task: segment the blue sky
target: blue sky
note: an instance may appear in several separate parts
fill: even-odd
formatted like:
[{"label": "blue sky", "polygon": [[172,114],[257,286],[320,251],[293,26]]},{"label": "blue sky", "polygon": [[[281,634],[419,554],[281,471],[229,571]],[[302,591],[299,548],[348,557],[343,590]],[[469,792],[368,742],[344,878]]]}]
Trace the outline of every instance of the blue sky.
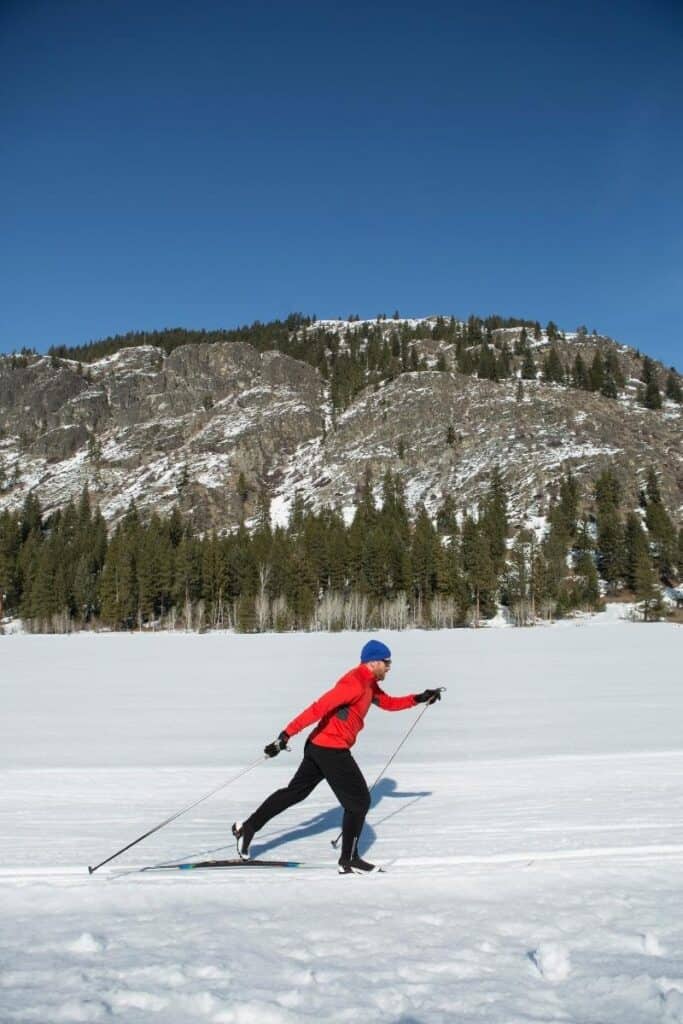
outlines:
[{"label": "blue sky", "polygon": [[603,331],[683,369],[683,5],[680,0],[438,3],[253,3],[104,0],[3,0],[0,4],[0,106],[3,130],[0,169],[0,350],[77,343],[132,329],[232,326],[300,311],[321,317],[388,314],[514,315]]}]

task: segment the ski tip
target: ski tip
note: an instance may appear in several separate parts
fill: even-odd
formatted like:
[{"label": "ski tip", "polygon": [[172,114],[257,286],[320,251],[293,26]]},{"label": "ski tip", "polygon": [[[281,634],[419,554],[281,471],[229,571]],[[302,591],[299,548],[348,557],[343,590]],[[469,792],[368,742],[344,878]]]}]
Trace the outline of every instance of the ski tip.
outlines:
[{"label": "ski tip", "polygon": [[88,867],[89,876],[93,874],[95,869],[93,867],[89,866]]}]

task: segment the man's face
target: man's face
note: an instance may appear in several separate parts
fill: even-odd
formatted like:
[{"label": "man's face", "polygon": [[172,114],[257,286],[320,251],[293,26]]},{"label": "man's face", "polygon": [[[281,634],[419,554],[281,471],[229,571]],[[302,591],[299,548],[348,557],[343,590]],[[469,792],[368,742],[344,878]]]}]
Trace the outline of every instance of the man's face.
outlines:
[{"label": "man's face", "polygon": [[391,666],[391,660],[377,660],[367,663],[373,673],[377,681],[383,681],[385,678]]}]

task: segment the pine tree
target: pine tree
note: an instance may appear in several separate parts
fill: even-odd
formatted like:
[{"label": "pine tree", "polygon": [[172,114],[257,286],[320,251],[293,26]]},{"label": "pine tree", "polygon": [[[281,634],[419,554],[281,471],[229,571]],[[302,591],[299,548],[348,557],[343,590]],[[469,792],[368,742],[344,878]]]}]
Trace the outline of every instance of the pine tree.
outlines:
[{"label": "pine tree", "polygon": [[[22,618],[30,620],[36,618],[36,605],[34,601],[34,593],[36,585],[38,565],[41,557],[42,539],[42,531],[38,528],[33,528],[23,540],[18,552],[17,567],[19,582],[20,597],[19,610]],[[24,523],[23,516],[20,522],[20,531],[23,532]]]},{"label": "pine tree", "polygon": [[[163,530],[159,518],[155,514],[147,527],[139,532],[136,557],[136,575],[139,624],[154,620],[161,614],[164,602],[164,588],[162,582],[162,559],[167,552],[163,543]],[[165,584],[168,588],[168,578]]]},{"label": "pine tree", "polygon": [[665,392],[667,399],[678,404],[683,404],[683,389],[677,375],[673,369],[669,371],[666,379]]},{"label": "pine tree", "polygon": [[533,588],[533,567],[535,542],[533,534],[523,530],[518,534],[510,551],[505,576],[504,603],[508,606],[516,624],[522,626],[529,624],[535,616],[535,611],[532,592]]},{"label": "pine tree", "polygon": [[376,599],[388,597],[390,593],[390,574],[387,570],[390,557],[390,545],[388,536],[382,528],[379,517],[372,527],[366,534],[364,541],[362,556],[363,578],[363,591]]},{"label": "pine tree", "polygon": [[92,557],[86,552],[81,552],[76,563],[73,584],[73,590],[74,612],[77,622],[84,624],[88,622],[97,614],[99,606],[98,595],[98,572],[94,565]]},{"label": "pine tree", "polygon": [[436,521],[437,529],[440,534],[453,536],[457,534],[458,530],[455,500],[450,493],[446,493],[442,503],[437,512]]},{"label": "pine tree", "polygon": [[0,515],[0,621],[6,613],[11,613],[15,611],[20,599],[19,572],[18,563],[20,547],[20,525],[18,516],[4,510]]},{"label": "pine tree", "polygon": [[642,528],[640,518],[636,513],[631,511],[626,517],[624,536],[625,558],[625,580],[627,585],[633,592],[636,588],[636,570],[641,556],[649,557],[647,538]]},{"label": "pine tree", "polygon": [[176,504],[173,508],[168,523],[168,533],[171,544],[175,548],[179,544],[184,532],[184,525],[180,511]]},{"label": "pine tree", "polygon": [[304,498],[301,492],[298,489],[294,494],[289,516],[288,527],[288,532],[291,537],[300,537],[303,533],[306,514],[306,508]]},{"label": "pine tree", "polygon": [[543,545],[532,547],[531,577],[530,588],[531,616],[533,621],[537,616],[541,615],[551,619],[554,602],[557,591],[557,578],[553,576],[552,570],[546,557],[547,543],[544,541]]},{"label": "pine tree", "polygon": [[605,580],[611,593],[616,592],[619,582],[624,575],[625,543],[623,528],[616,509],[611,509],[604,512],[598,519],[598,536],[597,540],[598,554],[598,564],[601,574]]},{"label": "pine tree", "polygon": [[572,386],[578,389],[590,390],[589,375],[582,357],[580,353],[576,354],[572,374]]},{"label": "pine tree", "polygon": [[522,379],[527,380],[536,380],[537,374],[536,366],[534,360],[533,355],[530,349],[527,349],[523,361],[521,372]]},{"label": "pine tree", "polygon": [[386,538],[386,564],[384,572],[387,594],[391,596],[410,590],[412,579],[411,552],[411,530],[403,486],[398,476],[387,472],[383,481],[383,494],[382,509],[378,519],[378,529],[383,532]]},{"label": "pine tree", "polygon": [[641,393],[641,399],[642,403],[646,408],[654,410],[662,409],[662,400],[659,388],[658,376],[655,364],[649,357],[645,356],[643,359],[641,378],[645,386]]},{"label": "pine tree", "polygon": [[243,509],[247,502],[249,495],[249,489],[244,472],[240,471],[236,487],[237,495]]},{"label": "pine tree", "polygon": [[625,381],[624,375],[621,368],[617,354],[613,348],[609,348],[606,353],[605,358],[605,375],[612,383],[616,391],[624,387]]},{"label": "pine tree", "polygon": [[316,598],[315,579],[308,561],[301,552],[297,552],[293,557],[289,582],[285,592],[288,604],[294,616],[295,629],[309,629],[312,621]]},{"label": "pine tree", "polygon": [[103,455],[101,442],[99,438],[94,432],[89,435],[87,448],[88,458],[93,467],[95,481],[99,483],[102,466]]},{"label": "pine tree", "polygon": [[641,552],[638,557],[635,568],[635,592],[637,600],[640,603],[644,621],[655,621],[661,616],[662,606],[661,598],[655,573],[647,553]]},{"label": "pine tree", "polygon": [[116,629],[130,629],[134,625],[138,605],[137,598],[135,559],[132,540],[133,534],[132,528],[127,529],[125,523],[121,523],[116,529],[108,547],[107,553],[100,580],[99,593],[99,601],[101,608],[101,616],[104,622]]},{"label": "pine tree", "polygon": [[563,363],[555,346],[551,345],[549,352],[544,362],[543,374],[546,382],[553,383],[564,383],[565,377],[565,371]]},{"label": "pine tree", "polygon": [[480,379],[498,380],[497,371],[496,358],[493,350],[485,343],[480,349],[477,374]]},{"label": "pine tree", "polygon": [[661,395],[656,378],[652,377],[645,387],[642,399],[642,404],[647,408],[653,410],[658,410],[662,408],[662,400]]},{"label": "pine tree", "polygon": [[262,486],[259,491],[258,495],[256,511],[256,532],[269,538],[271,534],[271,501],[270,496],[266,487]]},{"label": "pine tree", "polygon": [[462,339],[459,340],[456,355],[458,371],[465,375],[469,375],[473,374],[477,365],[472,351],[468,349]]},{"label": "pine tree", "polygon": [[357,486],[356,509],[356,515],[368,526],[374,524],[377,512],[374,496],[374,484],[371,467],[368,463],[364,470],[363,479]]},{"label": "pine tree", "polygon": [[30,613],[30,618],[36,620],[41,631],[50,631],[50,621],[52,617],[58,610],[58,600],[56,590],[57,554],[54,534],[42,543],[33,572]]},{"label": "pine tree", "polygon": [[544,563],[543,593],[545,600],[557,600],[561,588],[568,574],[568,567],[567,562],[571,540],[565,516],[557,505],[549,510],[548,517],[550,528],[548,533],[542,544],[542,552]]},{"label": "pine tree", "polygon": [[41,533],[42,529],[42,512],[39,500],[33,492],[29,492],[24,501],[21,514],[20,524],[21,542],[24,543],[32,532]]},{"label": "pine tree", "polygon": [[609,467],[600,474],[595,483],[595,498],[598,516],[605,513],[618,510],[621,504],[622,494],[622,489],[618,477],[612,468]]},{"label": "pine tree", "polygon": [[557,511],[562,523],[562,527],[568,539],[575,537],[580,495],[579,485],[569,465],[560,483],[559,494],[559,501]]},{"label": "pine tree", "polygon": [[[246,596],[253,598],[258,590],[258,564],[255,557],[251,537],[247,529],[242,524],[238,531],[232,535],[229,550],[230,557],[227,568],[227,582],[229,594],[236,599]],[[176,554],[176,594],[184,601],[197,599],[200,583],[200,567],[196,558],[196,552],[190,545],[189,538],[179,545]],[[288,535],[290,542],[295,538],[290,528]]]},{"label": "pine tree", "polygon": [[481,527],[486,534],[489,542],[489,550],[494,572],[499,575],[504,567],[507,547],[506,543],[508,531],[507,504],[507,496],[501,472],[497,465],[492,469],[490,486],[483,503],[483,511],[480,521]]},{"label": "pine tree", "polygon": [[[214,626],[222,626],[225,620],[226,609],[225,605],[226,591],[226,580],[225,563],[222,557],[222,546],[214,530],[210,535],[203,540],[201,554],[202,599],[205,603],[209,620]],[[168,551],[173,552],[169,544]],[[168,605],[170,608],[170,594]]]},{"label": "pine tree", "polygon": [[512,370],[512,360],[508,344],[504,340],[500,352],[496,361],[496,379],[501,380],[507,379],[511,376]]},{"label": "pine tree", "polygon": [[411,558],[413,577],[413,590],[416,598],[421,606],[427,607],[436,589],[439,543],[438,535],[423,504],[418,511],[412,534],[412,541]]},{"label": "pine tree", "polygon": [[648,472],[646,487],[646,512],[645,519],[653,549],[655,561],[662,581],[672,584],[675,573],[676,555],[676,534],[674,525],[667,513],[663,503],[655,469],[651,467]]},{"label": "pine tree", "polygon": [[588,376],[589,390],[596,392],[601,392],[605,384],[605,371],[603,358],[599,350],[596,350],[592,361]]},{"label": "pine tree", "polygon": [[478,522],[467,516],[463,524],[462,537],[462,554],[464,570],[474,610],[474,626],[479,626],[482,614],[492,614],[497,583],[490,548],[489,538]]},{"label": "pine tree", "polygon": [[654,361],[648,356],[643,357],[641,372],[641,379],[643,383],[648,384],[653,379],[657,379],[657,373]]},{"label": "pine tree", "polygon": [[600,392],[604,397],[615,399],[618,397],[618,391],[616,383],[612,375],[606,371],[603,379],[603,383]]},{"label": "pine tree", "polygon": [[578,556],[575,567],[575,571],[578,578],[576,601],[582,607],[597,610],[600,604],[600,593],[598,573],[591,552],[583,549]]},{"label": "pine tree", "polygon": [[328,590],[333,593],[342,594],[347,588],[349,580],[349,572],[348,551],[346,539],[347,533],[341,512],[336,511],[330,513],[331,518],[329,522],[327,534],[328,544],[328,557],[329,571]]}]

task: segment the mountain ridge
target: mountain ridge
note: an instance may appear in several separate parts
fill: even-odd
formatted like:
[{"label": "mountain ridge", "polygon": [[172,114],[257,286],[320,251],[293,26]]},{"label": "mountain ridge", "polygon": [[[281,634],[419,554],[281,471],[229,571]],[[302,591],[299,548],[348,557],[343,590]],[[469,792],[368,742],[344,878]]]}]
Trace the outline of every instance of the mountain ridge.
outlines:
[{"label": "mountain ridge", "polygon": [[[428,318],[332,321],[294,320],[288,347],[306,353],[308,360],[241,341],[194,341],[165,351],[157,346],[126,346],[87,365],[57,354],[0,356],[0,508],[17,509],[28,493],[36,493],[46,511],[63,506],[87,485],[109,523],[116,523],[133,500],[142,512],[169,511],[175,505],[201,529],[229,530],[253,515],[266,497],[275,523],[285,521],[297,493],[314,508],[336,506],[350,516],[360,483],[369,475],[378,487],[387,469],[402,477],[411,511],[423,504],[432,515],[448,493],[461,509],[476,508],[493,466],[499,465],[508,486],[512,519],[542,513],[566,467],[586,484],[611,463],[635,501],[649,467],[656,466],[665,500],[679,520],[683,509],[683,467],[680,402],[660,397],[661,409],[645,407],[648,374],[675,395],[681,377],[638,351],[583,329],[569,333],[528,321],[515,326],[495,326],[500,319],[460,321],[436,315]],[[598,352],[603,375],[601,389],[587,390]],[[577,364],[587,373],[585,386],[577,386]]]}]

